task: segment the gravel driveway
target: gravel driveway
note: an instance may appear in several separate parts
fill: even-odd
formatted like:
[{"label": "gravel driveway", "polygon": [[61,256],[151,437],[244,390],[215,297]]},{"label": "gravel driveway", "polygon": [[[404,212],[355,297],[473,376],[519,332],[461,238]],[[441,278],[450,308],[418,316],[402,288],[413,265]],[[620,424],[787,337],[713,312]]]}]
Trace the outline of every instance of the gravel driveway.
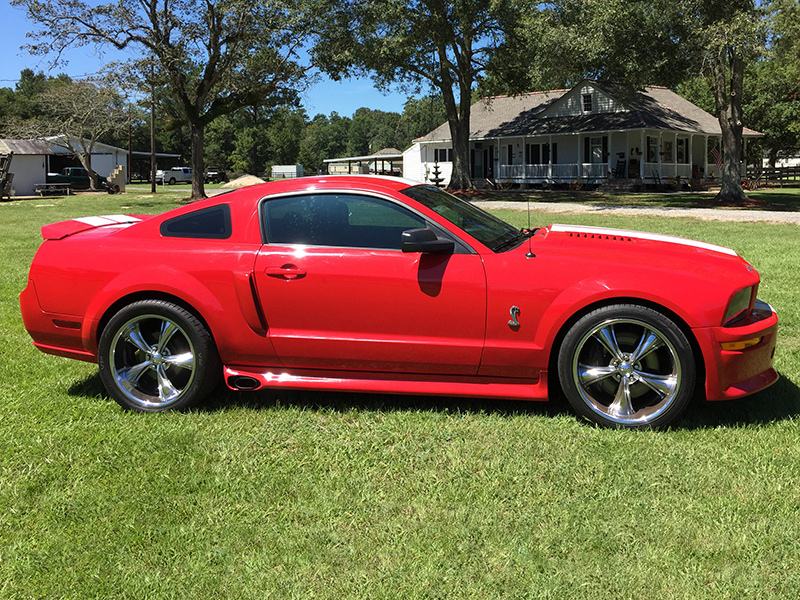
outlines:
[{"label": "gravel driveway", "polygon": [[[657,207],[639,207],[570,203],[560,203],[530,202],[530,213],[568,214],[588,213],[593,214],[613,214],[625,216],[651,216],[686,217],[704,220],[759,222],[800,225],[800,212],[759,211],[755,210],[691,208]],[[519,210],[523,212],[528,210],[527,202],[495,201],[486,201],[482,200],[472,202],[482,208]]]}]

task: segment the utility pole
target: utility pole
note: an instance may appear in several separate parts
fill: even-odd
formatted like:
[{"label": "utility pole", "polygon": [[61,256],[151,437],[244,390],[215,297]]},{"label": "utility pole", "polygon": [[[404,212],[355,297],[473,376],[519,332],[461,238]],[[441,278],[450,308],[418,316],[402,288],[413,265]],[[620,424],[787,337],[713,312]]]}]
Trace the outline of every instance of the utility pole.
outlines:
[{"label": "utility pole", "polygon": [[154,70],[152,63],[151,64],[151,82],[151,95],[150,118],[150,139],[151,137],[150,170],[151,193],[156,194],[156,156],[155,133],[155,93]]}]

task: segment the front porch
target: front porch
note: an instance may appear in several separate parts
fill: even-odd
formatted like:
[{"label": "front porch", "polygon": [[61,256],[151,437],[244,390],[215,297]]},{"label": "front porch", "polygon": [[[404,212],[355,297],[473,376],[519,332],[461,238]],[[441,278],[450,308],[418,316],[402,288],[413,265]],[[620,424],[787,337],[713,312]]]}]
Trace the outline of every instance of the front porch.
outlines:
[{"label": "front porch", "polygon": [[[599,185],[611,180],[639,180],[645,185],[661,186],[665,182],[719,177],[721,140],[714,136],[647,130],[639,131],[531,137],[497,140],[489,150],[489,161],[494,158],[489,178],[503,184],[568,184],[577,182],[586,185]],[[473,157],[473,176],[479,178],[487,175],[476,171]],[[740,162],[741,175],[746,177],[746,162]],[[487,143],[472,144],[485,150]]]},{"label": "front porch", "polygon": [[[598,186],[614,180],[636,180],[644,188],[680,187],[679,182],[719,178],[721,139],[710,135],[642,129],[644,130],[533,136],[472,140],[470,144],[470,174],[474,181],[488,180],[498,187],[525,187],[545,184],[559,186]],[[426,181],[435,168],[448,180],[452,167],[452,149],[441,142],[425,144],[419,153]],[[742,175],[746,177],[746,163],[740,162]]]}]

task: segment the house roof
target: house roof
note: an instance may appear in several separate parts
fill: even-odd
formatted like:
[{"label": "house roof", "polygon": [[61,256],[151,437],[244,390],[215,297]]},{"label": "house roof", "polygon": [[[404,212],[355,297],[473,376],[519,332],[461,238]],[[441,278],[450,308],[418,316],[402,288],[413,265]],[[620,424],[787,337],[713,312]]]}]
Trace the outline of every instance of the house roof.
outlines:
[{"label": "house roof", "polygon": [[324,163],[336,163],[366,161],[395,160],[399,160],[403,158],[403,154],[401,151],[394,148],[385,148],[372,155],[363,156],[328,159],[323,160]]},{"label": "house roof", "polygon": [[[622,102],[627,109],[622,111],[570,116],[547,116],[563,97],[569,94],[572,90],[562,90],[529,93],[516,96],[499,96],[480,100],[471,106],[470,139],[489,139],[510,137],[648,129],[676,131],[712,135],[722,135],[718,119],[667,88],[649,85],[644,90],[636,91],[633,97]],[[451,137],[448,124],[446,123],[418,140],[422,142],[450,141]],[[617,90],[590,80],[589,83],[613,97],[617,96]],[[762,134],[745,128],[744,136],[757,136]]]},{"label": "house roof", "polygon": [[[65,139],[70,142],[81,139],[76,136],[65,134],[60,134],[58,135],[45,137],[43,140],[51,145],[54,145],[60,148],[64,148]],[[128,153],[127,149],[121,148],[98,141],[94,143],[92,154],[101,154],[100,150],[103,149],[108,153],[108,151],[123,153]]]},{"label": "house roof", "polygon": [[50,155],[54,154],[49,144],[41,140],[37,139],[20,140],[14,139],[0,139],[0,152],[5,154],[12,152],[17,155]]}]

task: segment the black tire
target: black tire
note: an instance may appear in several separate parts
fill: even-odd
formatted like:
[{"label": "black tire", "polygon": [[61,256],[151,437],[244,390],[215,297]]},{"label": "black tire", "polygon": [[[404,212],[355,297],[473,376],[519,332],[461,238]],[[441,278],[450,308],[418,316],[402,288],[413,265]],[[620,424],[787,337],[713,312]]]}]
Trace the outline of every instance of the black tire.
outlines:
[{"label": "black tire", "polygon": [[670,319],[658,311],[638,305],[612,305],[590,312],[575,323],[565,337],[558,354],[558,373],[562,389],[569,403],[576,412],[599,425],[612,428],[660,428],[674,422],[687,407],[694,394],[696,379],[696,366],[693,350],[683,331]]},{"label": "black tire", "polygon": [[174,185],[176,183],[176,179],[173,177],[172,177],[168,180],[168,184],[170,185]]},{"label": "black tire", "polygon": [[144,300],[135,302],[123,308],[113,316],[102,332],[99,343],[98,361],[101,378],[108,393],[125,409],[149,412],[184,409],[205,399],[221,379],[221,366],[212,337],[203,324],[190,312],[170,302],[161,300]]}]

